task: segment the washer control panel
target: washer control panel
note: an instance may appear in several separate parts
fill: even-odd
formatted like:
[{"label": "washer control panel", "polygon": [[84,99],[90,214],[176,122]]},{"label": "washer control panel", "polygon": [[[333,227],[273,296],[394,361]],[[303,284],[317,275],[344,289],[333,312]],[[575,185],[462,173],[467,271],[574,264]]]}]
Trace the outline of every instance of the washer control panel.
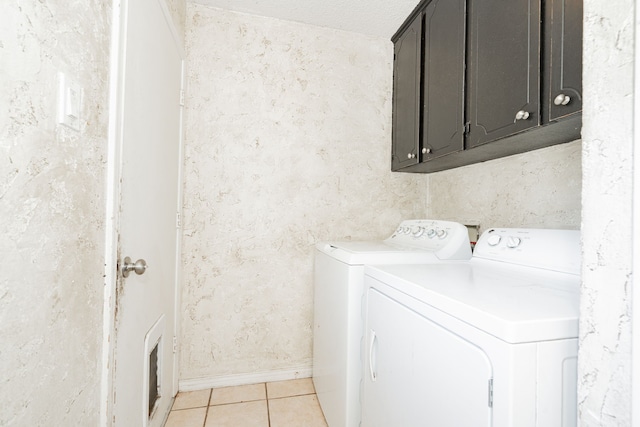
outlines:
[{"label": "washer control panel", "polygon": [[579,274],[581,253],[580,238],[580,232],[575,230],[531,229],[508,228],[493,228],[484,232],[480,238],[475,248],[473,257],[495,260],[510,263],[570,273]]},{"label": "washer control panel", "polygon": [[390,237],[384,242],[406,246],[424,250],[430,250],[440,254],[440,259],[470,259],[471,253],[468,228],[462,224],[450,221],[432,220],[421,219],[419,220],[406,220],[401,223]]}]

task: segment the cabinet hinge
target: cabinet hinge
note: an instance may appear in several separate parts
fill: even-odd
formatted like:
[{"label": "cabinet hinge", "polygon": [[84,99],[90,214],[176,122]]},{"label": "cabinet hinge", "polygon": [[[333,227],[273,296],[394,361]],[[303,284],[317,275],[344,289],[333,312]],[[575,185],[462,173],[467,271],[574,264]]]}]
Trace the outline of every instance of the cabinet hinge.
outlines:
[{"label": "cabinet hinge", "polygon": [[179,104],[180,106],[184,106],[185,98],[185,94],[183,89],[180,90]]},{"label": "cabinet hinge", "polygon": [[173,352],[174,354],[177,353],[177,345],[178,347],[177,340],[177,336],[173,336],[173,342],[172,340],[173,348]]},{"label": "cabinet hinge", "polygon": [[490,408],[493,407],[493,379],[489,379],[488,382],[488,405]]},{"label": "cabinet hinge", "polygon": [[470,133],[470,122],[466,122],[464,125],[464,134],[466,135]]},{"label": "cabinet hinge", "polygon": [[182,225],[181,220],[181,214],[180,212],[176,212],[176,228],[180,229]]}]

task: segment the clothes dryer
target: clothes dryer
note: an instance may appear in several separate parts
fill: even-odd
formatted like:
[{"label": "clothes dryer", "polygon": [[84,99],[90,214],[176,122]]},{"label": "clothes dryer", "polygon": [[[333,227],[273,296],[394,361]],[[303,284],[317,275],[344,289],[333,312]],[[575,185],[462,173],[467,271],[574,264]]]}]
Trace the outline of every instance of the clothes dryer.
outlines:
[{"label": "clothes dryer", "polygon": [[321,242],[316,245],[314,281],[314,321],[313,380],[317,395],[325,417],[330,427],[356,427],[360,425],[360,386],[362,369],[360,350],[363,333],[362,311],[364,264],[397,264],[408,263],[417,264],[450,260],[469,260],[471,253],[468,231],[464,225],[454,222],[430,220],[408,220],[402,222],[390,237],[382,241]]},{"label": "clothes dryer", "polygon": [[365,268],[366,310],[362,419],[362,427],[419,426],[458,427],[462,426],[511,427],[575,427],[577,422],[577,367],[580,270],[580,236],[577,230],[490,229],[481,236],[470,261],[463,263],[442,263],[423,265],[372,266]]}]

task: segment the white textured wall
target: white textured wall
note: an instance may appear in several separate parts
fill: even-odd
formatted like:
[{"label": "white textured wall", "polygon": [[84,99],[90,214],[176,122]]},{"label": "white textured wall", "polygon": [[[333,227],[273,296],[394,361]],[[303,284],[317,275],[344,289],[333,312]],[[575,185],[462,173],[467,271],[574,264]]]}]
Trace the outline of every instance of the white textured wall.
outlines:
[{"label": "white textured wall", "polygon": [[176,29],[179,36],[184,40],[185,29],[186,19],[186,0],[163,0],[165,1],[172,16],[174,25]]},{"label": "white textured wall", "polygon": [[390,137],[392,44],[387,40],[188,4],[186,44],[188,68],[185,205],[184,210],[184,271],[181,380],[311,367],[313,245],[325,239],[366,239],[387,237],[401,219],[424,216],[425,176],[390,173]]},{"label": "white textured wall", "polygon": [[633,138],[634,4],[633,0],[615,0],[603,3],[597,0],[585,0],[584,53],[584,69],[583,184],[583,279],[581,309],[579,375],[579,407],[582,426],[631,426],[631,366],[630,357],[631,335],[630,327],[631,259],[631,207]]},{"label": "white textured wall", "polygon": [[[100,364],[102,333],[102,308],[104,257],[104,180],[107,137],[107,93],[111,6],[102,0],[42,1],[3,0],[0,4],[0,237],[0,408],[0,426],[97,426],[100,407]],[[68,73],[85,89],[80,133],[57,127],[55,122],[57,71]]]},{"label": "white textured wall", "polygon": [[446,218],[458,221],[476,220],[480,221],[481,231],[494,227],[565,228],[580,229],[581,197],[581,148],[580,141],[572,142],[530,152],[436,173],[429,174],[428,214],[434,218]]}]

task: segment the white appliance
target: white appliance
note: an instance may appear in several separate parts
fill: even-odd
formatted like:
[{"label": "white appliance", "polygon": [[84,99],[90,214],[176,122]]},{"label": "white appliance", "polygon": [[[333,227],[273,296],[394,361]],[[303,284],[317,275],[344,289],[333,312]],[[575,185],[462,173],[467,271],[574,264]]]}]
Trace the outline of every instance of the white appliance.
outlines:
[{"label": "white appliance", "polygon": [[366,309],[362,417],[362,427],[417,426],[458,427],[575,427],[577,422],[577,367],[580,266],[580,238],[578,230],[491,229],[482,234],[470,261],[461,263],[442,263],[427,265],[379,266],[365,268]]},{"label": "white appliance", "polygon": [[395,264],[408,263],[417,264],[452,259],[469,259],[471,255],[468,231],[464,225],[455,222],[428,220],[409,220],[403,221],[390,237],[382,241],[323,242],[316,244],[314,284],[315,293],[314,308],[313,380],[318,398],[329,427],[357,427],[360,423],[360,386],[362,369],[360,350],[363,333],[362,303],[363,297],[364,264]]}]

